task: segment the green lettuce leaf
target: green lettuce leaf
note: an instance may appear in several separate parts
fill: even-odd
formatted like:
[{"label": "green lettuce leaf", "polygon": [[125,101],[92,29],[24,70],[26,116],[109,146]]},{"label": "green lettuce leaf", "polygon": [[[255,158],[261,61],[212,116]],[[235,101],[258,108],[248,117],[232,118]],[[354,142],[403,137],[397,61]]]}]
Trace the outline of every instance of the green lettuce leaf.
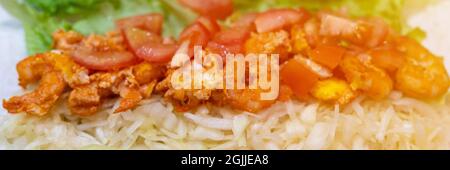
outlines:
[{"label": "green lettuce leaf", "polygon": [[[194,20],[196,16],[192,11],[182,9],[179,4],[172,0],[163,1],[155,0],[56,0],[0,0],[0,4],[9,12],[20,20],[21,20],[25,31],[27,50],[30,55],[47,51],[51,49],[52,43],[52,33],[58,29],[73,30],[85,34],[97,33],[98,34],[104,33],[113,29],[115,20],[120,18],[152,12],[162,13],[165,17],[164,32],[164,36],[177,36],[185,25]],[[177,13],[179,15],[170,15]]]}]

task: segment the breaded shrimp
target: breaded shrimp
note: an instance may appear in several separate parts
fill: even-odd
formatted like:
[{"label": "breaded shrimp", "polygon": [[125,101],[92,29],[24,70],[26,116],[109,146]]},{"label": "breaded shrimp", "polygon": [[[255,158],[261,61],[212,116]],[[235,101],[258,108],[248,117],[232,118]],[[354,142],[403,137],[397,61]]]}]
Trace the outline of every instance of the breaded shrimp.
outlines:
[{"label": "breaded shrimp", "polygon": [[260,54],[279,54],[280,56],[280,62],[286,61],[288,59],[289,55],[288,55],[292,50],[291,43],[290,45],[289,33],[285,31],[279,31],[277,32],[270,32],[258,34],[252,34],[250,38],[246,41],[245,46],[245,51],[248,55],[249,53]]},{"label": "breaded shrimp", "polygon": [[42,77],[38,86],[34,91],[21,96],[17,96],[13,97],[8,100],[3,100],[3,107],[9,111],[7,112],[14,113],[18,113],[25,112],[32,115],[43,116],[47,114],[63,92],[67,84],[64,81],[62,73],[55,71],[51,71],[49,72],[45,72],[45,74],[41,75]]},{"label": "breaded shrimp", "polygon": [[400,46],[400,50],[403,50],[406,54],[406,61],[404,65],[399,69],[396,75],[396,82],[395,87],[404,93],[409,96],[418,98],[431,99],[439,97],[447,93],[449,86],[450,82],[448,74],[443,63],[443,59],[434,55],[426,49],[421,45],[413,40],[407,39],[402,39]]},{"label": "breaded shrimp", "polygon": [[40,80],[38,87],[32,92],[19,97],[14,97],[7,101],[2,102],[4,106],[10,113],[26,112],[30,114],[42,116],[48,113],[48,112],[59,97],[64,91],[66,85],[75,86],[81,84],[89,83],[88,75],[88,71],[82,67],[74,63],[68,56],[54,52],[50,52],[28,57],[17,64],[17,71],[19,75],[19,83],[23,88],[27,88],[27,86]]},{"label": "breaded shrimp", "polygon": [[165,68],[161,66],[152,65],[148,63],[145,62],[129,68],[114,72],[102,72],[96,73],[90,76],[90,81],[89,85],[75,87],[73,91],[70,94],[69,99],[69,103],[72,113],[83,116],[88,116],[96,113],[100,107],[104,99],[115,95],[120,96],[119,106],[113,111],[116,113],[122,112],[133,108],[138,105],[141,100],[147,97],[150,97],[157,80],[163,76]]},{"label": "breaded shrimp", "polygon": [[385,71],[372,65],[369,61],[363,61],[358,57],[353,56],[349,55],[344,58],[340,64],[340,70],[344,73],[346,78],[349,83],[350,81],[350,87],[355,91],[360,91],[365,92],[366,95],[374,99],[382,99],[387,97],[391,92],[393,88],[393,81]]}]

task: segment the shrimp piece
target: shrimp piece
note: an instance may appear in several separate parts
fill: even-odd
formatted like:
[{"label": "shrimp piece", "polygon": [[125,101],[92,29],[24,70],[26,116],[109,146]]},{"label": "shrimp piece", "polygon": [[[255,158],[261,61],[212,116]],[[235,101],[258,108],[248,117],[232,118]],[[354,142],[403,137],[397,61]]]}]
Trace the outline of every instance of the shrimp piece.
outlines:
[{"label": "shrimp piece", "polygon": [[150,98],[154,91],[157,83],[157,80],[156,80],[152,81],[153,82],[147,84],[141,85],[139,90],[142,95],[144,99],[149,98]]},{"label": "shrimp piece", "polygon": [[135,107],[143,98],[142,94],[141,94],[139,89],[135,88],[125,88],[119,91],[121,98],[119,105],[119,107],[113,112],[118,113],[123,112],[131,109]]},{"label": "shrimp piece", "polygon": [[78,86],[74,88],[71,92],[69,96],[68,104],[70,109],[73,114],[81,116],[89,116],[95,114],[99,109],[102,103],[104,98],[111,96],[113,93],[112,88],[115,83],[115,81],[119,81],[119,77],[117,77],[117,72],[110,73],[106,72],[104,73],[97,73],[90,76],[90,82],[88,85]]},{"label": "shrimp piece", "polygon": [[25,88],[30,84],[34,83],[40,79],[41,79],[41,76],[53,70],[61,72],[65,80],[71,87],[83,84],[87,84],[89,82],[88,71],[87,69],[75,63],[69,56],[53,52],[38,54],[36,56],[28,57],[21,61],[17,65],[17,70],[19,77],[19,85]]},{"label": "shrimp piece", "polygon": [[98,111],[100,107],[101,103],[101,96],[98,90],[98,88],[94,85],[88,85],[86,86],[78,87],[74,89],[73,90],[70,94],[68,101],[69,107],[71,111],[72,114],[74,114],[82,116],[87,116],[92,115]]},{"label": "shrimp piece", "polygon": [[135,93],[139,86],[131,73],[131,69],[127,69],[115,72],[103,72],[94,74],[90,76],[90,85],[76,87],[70,94],[69,99],[69,105],[73,114],[84,116],[88,116],[96,113],[102,104],[104,99],[115,94],[121,96],[119,107],[115,111],[115,113],[125,111],[131,109],[138,104],[143,97]]},{"label": "shrimp piece", "polygon": [[[59,50],[66,52],[70,52],[76,50],[77,46],[81,44],[84,40],[88,42],[87,44],[90,44],[94,46],[92,47],[98,46],[101,48],[106,47],[104,48],[108,48],[117,49],[118,47],[117,45],[121,46],[122,45],[124,44],[124,40],[120,32],[121,31],[115,31],[107,32],[104,38],[96,35],[88,36],[90,37],[85,37],[81,34],[77,32],[71,31],[57,30],[59,31],[54,32],[53,35],[53,48]],[[119,49],[123,48],[119,47]]]},{"label": "shrimp piece", "polygon": [[382,99],[387,97],[391,92],[393,88],[393,81],[385,71],[381,69],[374,66],[369,62],[371,60],[362,61],[359,57],[351,56],[346,56],[340,64],[340,68],[349,82],[352,90],[357,91],[359,90],[365,92],[366,95],[374,99]]},{"label": "shrimp piece", "polygon": [[84,116],[88,116],[96,113],[105,99],[112,96],[116,95],[120,96],[120,100],[118,106],[113,112],[117,113],[132,109],[138,105],[140,101],[151,96],[156,85],[156,81],[164,75],[165,69],[163,66],[154,65],[144,62],[132,67],[114,72],[101,72],[91,75],[89,85],[79,86],[75,88],[70,94],[69,99],[69,105],[73,114]]},{"label": "shrimp piece", "polygon": [[88,83],[88,70],[74,63],[69,56],[54,52],[50,52],[48,53],[38,54],[34,56],[28,57],[18,63],[16,68],[19,76],[19,85],[25,88],[29,85],[39,81],[40,80],[38,87],[32,92],[18,97],[13,97],[8,101],[4,101],[2,106],[12,113],[25,112],[29,114],[41,116],[46,115],[56,101],[63,92],[67,84],[71,86]]},{"label": "shrimp piece", "polygon": [[350,87],[350,85],[345,81],[337,79],[326,79],[328,80],[324,80],[317,82],[313,89],[311,93],[314,97],[322,101],[336,103],[343,105],[350,103],[356,96],[355,94]]},{"label": "shrimp piece", "polygon": [[306,54],[306,53],[310,48],[310,47],[307,40],[305,31],[303,30],[303,26],[301,25],[296,25],[292,27],[291,32],[291,36],[292,52]]},{"label": "shrimp piece", "polygon": [[163,77],[166,70],[164,66],[158,65],[153,65],[149,63],[145,62],[142,63],[137,65],[132,68],[133,74],[136,80],[139,84],[147,84],[151,83],[155,80],[161,79]]},{"label": "shrimp piece", "polygon": [[176,70],[177,69],[169,69],[166,73],[166,78],[156,84],[155,89],[157,92],[162,93],[165,99],[172,102],[174,105],[175,111],[179,112],[183,112],[188,111],[197,107],[201,104],[208,101],[212,96],[213,90],[207,89],[194,89],[196,90],[190,89],[191,90],[185,89],[176,89],[172,86],[171,77]]},{"label": "shrimp piece", "polygon": [[205,89],[195,90],[182,90],[170,89],[165,93],[164,97],[169,100],[173,102],[176,111],[179,112],[183,112],[188,111],[197,107],[201,104],[209,100],[212,95],[212,90]]},{"label": "shrimp piece", "polygon": [[11,99],[7,100],[3,100],[3,107],[9,111],[7,112],[14,113],[18,113],[25,112],[32,115],[43,116],[47,114],[52,107],[56,102],[63,92],[67,84],[64,81],[62,73],[55,71],[51,71],[39,76],[43,76],[38,86],[34,91],[21,96],[12,97]]},{"label": "shrimp piece", "polygon": [[281,64],[282,62],[287,60],[289,55],[288,55],[292,50],[291,43],[290,45],[289,33],[285,31],[280,31],[276,32],[270,32],[258,34],[252,34],[250,38],[246,41],[245,46],[245,51],[248,55],[249,53],[260,54],[279,54],[280,56],[280,60]]},{"label": "shrimp piece", "polygon": [[17,64],[16,69],[18,73],[19,80],[19,84],[22,88],[26,88],[27,86],[40,80],[45,73],[47,73],[53,70],[53,66],[52,62],[50,62],[48,57],[44,54],[37,54],[36,56],[28,57],[24,59]]},{"label": "shrimp piece", "polygon": [[59,30],[53,33],[53,45],[54,49],[56,49],[64,51],[71,51],[75,49],[77,44],[81,43],[83,41],[84,37],[84,36],[79,33],[73,31],[69,31]]},{"label": "shrimp piece", "polygon": [[429,99],[433,99],[441,96],[447,93],[449,86],[450,82],[448,74],[443,63],[443,59],[438,57],[434,55],[426,49],[421,45],[413,40],[407,39],[402,39],[400,47],[406,54],[406,61],[404,65],[397,71],[396,78],[396,82],[395,87],[407,95],[412,97]]},{"label": "shrimp piece", "polygon": [[259,89],[245,89],[243,90],[230,90],[226,91],[225,96],[226,96],[225,101],[225,103],[230,105],[232,108],[247,111],[252,113],[256,113],[271,106],[272,105],[277,101],[275,100],[262,100],[260,99],[260,95],[263,91]]}]

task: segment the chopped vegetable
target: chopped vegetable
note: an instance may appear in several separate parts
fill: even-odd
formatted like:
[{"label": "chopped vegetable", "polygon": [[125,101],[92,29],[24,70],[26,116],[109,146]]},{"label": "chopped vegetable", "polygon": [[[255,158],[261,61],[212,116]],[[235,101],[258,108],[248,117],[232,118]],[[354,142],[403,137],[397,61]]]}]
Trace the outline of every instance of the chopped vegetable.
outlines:
[{"label": "chopped vegetable", "polygon": [[344,55],[346,51],[344,48],[338,46],[324,45],[320,45],[314,49],[311,53],[310,55],[311,59],[320,64],[327,67],[332,70],[338,66]]},{"label": "chopped vegetable", "polygon": [[209,16],[220,19],[224,19],[233,13],[233,4],[232,0],[178,0],[179,2],[189,8],[190,8],[201,15]]},{"label": "chopped vegetable", "polygon": [[288,61],[281,67],[280,74],[280,78],[283,84],[287,85],[291,88],[295,95],[301,99],[305,99],[309,96],[309,92],[311,91],[315,84],[315,83],[319,81],[319,75],[318,75],[303,64],[295,59],[292,59]]},{"label": "chopped vegetable", "polygon": [[136,57],[132,53],[124,51],[109,51],[101,52],[90,49],[81,46],[74,50],[71,56],[75,62],[86,67],[90,69],[107,71],[108,70],[116,70],[133,65],[133,64],[137,63]]},{"label": "chopped vegetable", "polygon": [[163,44],[161,37],[151,32],[146,31],[135,28],[129,28],[124,31],[126,41],[136,56],[149,62],[162,63],[166,63],[170,61],[175,53],[177,49],[177,45],[173,44]]},{"label": "chopped vegetable", "polygon": [[117,27],[120,29],[134,28],[138,28],[147,31],[160,35],[162,31],[163,23],[163,16],[160,14],[156,14],[152,13],[152,14],[143,15],[130,17],[121,19],[117,21],[116,22]]},{"label": "chopped vegetable", "polygon": [[260,14],[256,17],[255,22],[256,28],[258,33],[263,33],[267,32],[276,31],[283,28],[304,22],[308,19],[308,15],[302,9],[302,11],[290,9],[277,9],[273,10],[270,10],[261,14]]}]

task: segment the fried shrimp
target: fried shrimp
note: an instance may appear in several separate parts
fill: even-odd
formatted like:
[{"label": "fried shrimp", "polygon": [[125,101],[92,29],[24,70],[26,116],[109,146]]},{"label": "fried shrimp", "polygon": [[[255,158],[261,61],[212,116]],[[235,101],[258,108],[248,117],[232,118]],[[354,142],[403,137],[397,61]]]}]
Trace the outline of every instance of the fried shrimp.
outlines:
[{"label": "fried shrimp", "polygon": [[[69,99],[69,106],[73,114],[84,116],[88,116],[96,113],[100,107],[104,99],[114,94],[121,94],[121,90],[122,91],[128,90],[128,88],[132,88],[138,84],[132,79],[128,79],[129,74],[125,74],[130,70],[123,70],[125,71],[111,72],[102,72],[94,74],[90,76],[90,84],[88,85],[76,87],[70,94]],[[126,104],[120,104],[121,107],[117,107],[116,111],[121,111],[125,109],[125,107],[130,108],[132,104],[128,101],[125,100]],[[130,97],[123,91],[121,96]],[[139,99],[135,99],[140,101],[142,97],[138,96]]]},{"label": "fried shrimp", "polygon": [[361,61],[360,57],[350,56],[345,56],[340,66],[340,68],[345,75],[346,79],[350,82],[350,87],[355,91],[360,91],[365,92],[366,95],[374,99],[382,99],[388,96],[391,92],[393,88],[393,81],[385,71],[381,69],[376,67],[370,63],[366,61]]},{"label": "fried shrimp", "polygon": [[250,112],[255,113],[269,107],[277,101],[273,100],[261,100],[260,95],[263,91],[259,89],[244,89],[242,90],[228,90],[225,94],[226,97],[225,100],[232,108],[237,109],[238,109]]},{"label": "fried shrimp", "polygon": [[66,86],[63,78],[62,73],[55,71],[51,71],[45,73],[42,77],[38,86],[34,91],[21,96],[12,97],[8,100],[3,100],[3,107],[11,113],[18,113],[25,112],[32,115],[43,116],[47,114],[60,96],[63,92]]},{"label": "fried shrimp", "polygon": [[113,111],[117,113],[132,109],[139,104],[140,101],[146,97],[150,97],[151,94],[155,85],[155,81],[162,77],[164,73],[164,69],[159,66],[155,66],[145,62],[129,68],[114,72],[102,72],[96,73],[90,76],[90,83],[87,85],[76,87],[74,89],[70,94],[69,99],[69,103],[72,113],[83,116],[88,116],[96,113],[100,107],[104,99],[115,95],[120,96],[119,106]]},{"label": "fried shrimp", "polygon": [[395,86],[401,91],[407,95],[418,98],[434,99],[443,95],[446,93],[449,87],[450,81],[442,59],[432,54],[422,46],[416,42],[412,40],[407,39],[403,39],[401,43],[400,47],[406,54],[406,61],[404,65],[399,69],[396,75],[397,80]]},{"label": "fried shrimp", "polygon": [[245,52],[248,54],[252,53],[257,54],[279,54],[280,56],[280,61],[285,61],[288,59],[288,55],[292,50],[291,43],[289,37],[289,33],[285,31],[280,31],[276,32],[272,32],[256,34],[252,34],[250,38],[246,41],[245,46]]},{"label": "fried shrimp", "polygon": [[19,75],[19,83],[24,89],[28,85],[34,83],[39,80],[42,76],[51,71],[57,71],[61,72],[66,82],[71,86],[76,86],[81,84],[85,84],[89,83],[88,70],[72,61],[69,56],[65,55],[55,52],[48,52],[50,53],[39,54],[35,56],[29,57],[23,60],[17,64],[17,71]]},{"label": "fried shrimp", "polygon": [[82,34],[73,31],[69,31],[59,30],[54,33],[53,34],[53,47],[56,49],[64,51],[70,51],[75,49],[77,44],[81,43],[84,38]]},{"label": "fried shrimp", "polygon": [[88,83],[88,71],[82,67],[74,63],[68,56],[53,52],[39,54],[22,60],[17,66],[17,71],[19,75],[19,83],[23,88],[27,88],[27,86],[40,80],[39,84],[36,89],[32,92],[19,97],[14,97],[7,101],[3,102],[4,107],[10,112],[15,113],[22,112],[26,112],[30,114],[42,116],[48,113],[48,112],[59,97],[64,91],[66,85],[73,86]]}]

